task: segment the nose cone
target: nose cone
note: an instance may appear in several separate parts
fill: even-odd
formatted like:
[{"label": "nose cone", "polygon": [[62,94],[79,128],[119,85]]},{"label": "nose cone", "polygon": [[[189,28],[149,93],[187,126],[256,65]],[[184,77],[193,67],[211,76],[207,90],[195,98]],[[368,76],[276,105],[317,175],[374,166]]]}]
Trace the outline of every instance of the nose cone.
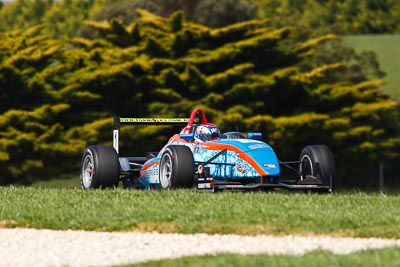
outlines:
[{"label": "nose cone", "polygon": [[271,175],[276,176],[280,174],[280,168],[277,156],[276,155],[272,148],[268,146],[269,147],[263,148],[261,148],[250,151],[247,152],[251,158],[253,158],[262,169],[269,175]]}]

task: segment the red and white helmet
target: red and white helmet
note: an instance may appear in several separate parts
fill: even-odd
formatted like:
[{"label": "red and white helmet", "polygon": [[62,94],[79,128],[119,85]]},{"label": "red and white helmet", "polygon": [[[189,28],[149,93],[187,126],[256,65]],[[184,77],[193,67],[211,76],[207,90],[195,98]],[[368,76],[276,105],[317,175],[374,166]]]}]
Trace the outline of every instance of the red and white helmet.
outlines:
[{"label": "red and white helmet", "polygon": [[209,141],[217,139],[220,137],[220,133],[219,128],[212,124],[204,124],[199,126],[198,126],[195,131],[194,136],[195,141],[200,142]]}]

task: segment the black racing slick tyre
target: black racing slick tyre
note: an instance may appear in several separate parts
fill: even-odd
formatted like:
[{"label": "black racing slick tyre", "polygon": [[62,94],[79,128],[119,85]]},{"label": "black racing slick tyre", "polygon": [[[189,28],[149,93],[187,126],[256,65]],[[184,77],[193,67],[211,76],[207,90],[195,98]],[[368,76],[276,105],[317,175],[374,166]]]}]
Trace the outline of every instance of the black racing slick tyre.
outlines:
[{"label": "black racing slick tyre", "polygon": [[324,145],[312,145],[310,146],[306,146],[302,151],[300,155],[300,164],[299,168],[300,174],[300,179],[305,181],[309,177],[314,177],[318,178],[323,186],[329,186],[329,191],[332,191],[333,184],[333,180],[335,175],[335,164],[334,159],[332,153],[328,147]]},{"label": "black racing slick tyre", "polygon": [[83,190],[88,190],[92,189],[101,188],[117,187],[119,182],[119,170],[120,170],[118,154],[114,148],[109,146],[92,145],[92,146],[87,147],[83,155],[81,163],[81,172],[80,176],[81,184]]},{"label": "black racing slick tyre", "polygon": [[160,165],[159,175],[160,185],[161,190],[177,188],[190,188],[193,186],[194,172],[194,160],[192,151],[187,146],[181,145],[169,145],[165,150],[162,155]]}]

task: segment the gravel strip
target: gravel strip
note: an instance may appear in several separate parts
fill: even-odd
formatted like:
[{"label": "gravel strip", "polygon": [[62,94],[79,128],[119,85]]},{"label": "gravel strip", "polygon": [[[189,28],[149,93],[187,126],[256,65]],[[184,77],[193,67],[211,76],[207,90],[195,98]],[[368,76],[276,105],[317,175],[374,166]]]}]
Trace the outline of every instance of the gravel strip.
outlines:
[{"label": "gravel strip", "polygon": [[65,231],[26,229],[0,229],[0,266],[27,266],[32,267],[41,266],[107,266],[186,256],[223,253],[248,254],[281,254],[300,255],[315,250],[322,249],[338,254],[346,254],[367,249],[374,249],[400,245],[400,240],[372,238],[344,238],[324,236],[272,236],[264,235],[252,236],[195,234],[191,235],[180,234],[102,232],[76,231],[69,230]]}]

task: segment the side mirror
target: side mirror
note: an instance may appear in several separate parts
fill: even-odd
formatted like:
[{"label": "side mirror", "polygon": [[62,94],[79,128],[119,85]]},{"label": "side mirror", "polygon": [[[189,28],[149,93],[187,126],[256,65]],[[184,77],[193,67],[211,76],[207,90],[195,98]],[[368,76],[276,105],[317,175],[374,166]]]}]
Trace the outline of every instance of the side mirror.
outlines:
[{"label": "side mirror", "polygon": [[186,141],[190,141],[194,139],[194,133],[184,134],[181,133],[180,136],[180,138],[186,140]]},{"label": "side mirror", "polygon": [[120,157],[119,160],[120,166],[123,171],[130,171],[131,167],[130,169],[130,164],[128,158],[126,158]]},{"label": "side mirror", "polygon": [[262,133],[256,132],[252,132],[248,133],[248,139],[262,140],[260,139],[262,139]]}]

